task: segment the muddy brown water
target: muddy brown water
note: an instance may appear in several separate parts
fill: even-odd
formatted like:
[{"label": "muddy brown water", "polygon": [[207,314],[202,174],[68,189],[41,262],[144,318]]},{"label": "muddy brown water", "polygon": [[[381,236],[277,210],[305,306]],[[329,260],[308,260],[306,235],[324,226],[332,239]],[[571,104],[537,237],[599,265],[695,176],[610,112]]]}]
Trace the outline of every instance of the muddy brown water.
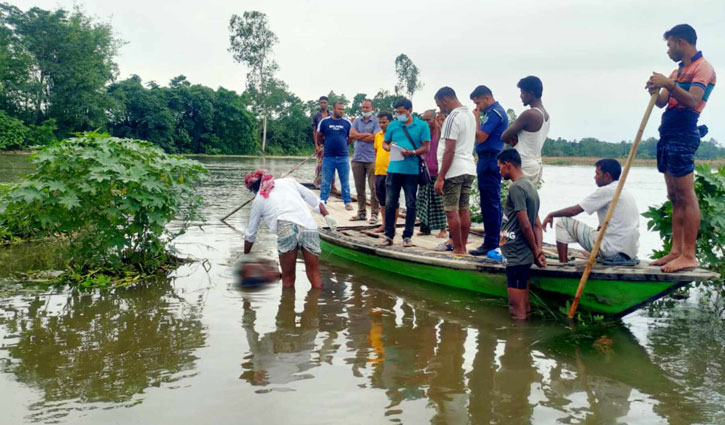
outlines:
[{"label": "muddy brown water", "polygon": [[[525,424],[529,423],[654,424],[725,423],[725,330],[720,320],[699,307],[696,294],[664,311],[640,311],[611,326],[572,329],[540,317],[520,325],[509,320],[504,301],[423,283],[323,255],[324,290],[312,291],[299,262],[296,291],[283,291],[278,283],[250,292],[233,286],[235,264],[242,254],[243,242],[238,231],[218,223],[218,219],[248,198],[239,180],[250,169],[266,167],[278,175],[293,167],[297,161],[200,157],[211,172],[203,186],[205,223],[198,223],[174,243],[181,254],[205,260],[183,266],[164,279],[127,289],[87,292],[23,284],[14,278],[16,272],[52,267],[59,260],[53,250],[45,245],[0,249],[0,406],[3,424],[38,423],[95,424],[99,423],[212,424],[243,423],[350,424],[419,423],[452,424]],[[546,167],[541,212],[574,203],[593,189],[590,167]],[[629,174],[641,208],[664,200],[664,185],[654,169],[636,168]],[[0,182],[14,181],[30,170],[24,157],[0,157]],[[263,230],[254,251],[275,256],[275,237]],[[657,238],[643,233],[641,256],[659,246]],[[243,229],[249,211],[246,207],[230,220],[237,229]],[[311,165],[295,175],[301,182],[311,178]],[[556,185],[569,187],[563,195]]]}]

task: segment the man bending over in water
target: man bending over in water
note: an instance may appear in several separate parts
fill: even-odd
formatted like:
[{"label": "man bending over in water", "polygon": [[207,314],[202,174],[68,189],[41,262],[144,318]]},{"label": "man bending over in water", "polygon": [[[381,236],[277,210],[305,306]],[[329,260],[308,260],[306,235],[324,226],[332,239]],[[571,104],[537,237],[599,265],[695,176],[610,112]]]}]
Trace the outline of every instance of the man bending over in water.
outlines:
[{"label": "man bending over in water", "polygon": [[323,215],[330,228],[335,230],[338,222],[329,213],[314,193],[291,178],[275,180],[268,171],[261,169],[246,175],[245,180],[246,187],[255,194],[248,225],[245,234],[244,255],[250,252],[255,241],[259,223],[263,219],[268,228],[278,236],[277,245],[282,273],[283,287],[294,287],[296,277],[295,268],[298,248],[301,248],[305,264],[307,276],[313,288],[323,288],[319,268],[319,260],[320,248],[318,228],[309,210],[308,205],[317,213]]}]

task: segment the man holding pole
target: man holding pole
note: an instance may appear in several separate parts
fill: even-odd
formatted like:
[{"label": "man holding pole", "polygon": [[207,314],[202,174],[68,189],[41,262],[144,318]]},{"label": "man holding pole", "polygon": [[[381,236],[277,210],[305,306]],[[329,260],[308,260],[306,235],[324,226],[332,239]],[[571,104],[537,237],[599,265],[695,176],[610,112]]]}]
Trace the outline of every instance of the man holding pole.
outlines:
[{"label": "man holding pole", "polygon": [[657,145],[657,160],[658,170],[664,174],[669,198],[673,207],[672,234],[672,247],[669,254],[651,263],[660,266],[663,272],[675,272],[696,267],[698,263],[695,254],[695,247],[700,221],[700,214],[698,202],[694,189],[694,157],[700,142],[700,136],[697,125],[697,121],[714,87],[716,79],[714,69],[696,47],[697,36],[694,28],[686,24],[679,24],[663,34],[668,46],[667,54],[674,61],[679,63],[678,69],[672,72],[669,78],[654,71],[645,87],[653,94],[661,89],[655,104],[661,108],[666,106],[659,129],[660,139]]}]

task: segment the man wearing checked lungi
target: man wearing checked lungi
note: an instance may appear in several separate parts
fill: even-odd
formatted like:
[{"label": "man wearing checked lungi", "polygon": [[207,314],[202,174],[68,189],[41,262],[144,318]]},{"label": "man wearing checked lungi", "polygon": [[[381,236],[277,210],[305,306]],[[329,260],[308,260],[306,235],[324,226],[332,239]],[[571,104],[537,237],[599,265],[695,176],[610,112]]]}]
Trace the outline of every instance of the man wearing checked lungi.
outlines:
[{"label": "man wearing checked lungi", "polygon": [[307,276],[313,288],[322,289],[322,283],[319,267],[320,246],[318,228],[308,207],[312,207],[313,211],[322,215],[330,228],[335,230],[337,222],[328,212],[315,194],[292,178],[275,179],[268,171],[260,169],[245,176],[245,186],[255,194],[245,236],[244,254],[249,254],[256,239],[259,224],[262,219],[272,233],[277,233],[277,246],[282,274],[283,287],[294,287],[296,275],[295,270],[298,248],[301,248]]}]

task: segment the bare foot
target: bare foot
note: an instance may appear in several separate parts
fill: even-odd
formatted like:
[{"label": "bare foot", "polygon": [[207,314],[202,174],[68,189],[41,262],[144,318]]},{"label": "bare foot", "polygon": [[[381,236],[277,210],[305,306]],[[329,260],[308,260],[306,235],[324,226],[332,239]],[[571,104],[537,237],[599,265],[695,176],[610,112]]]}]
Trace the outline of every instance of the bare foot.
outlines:
[{"label": "bare foot", "polygon": [[441,230],[436,236],[436,238],[439,238],[443,239],[448,237],[448,234],[445,229],[441,229]]},{"label": "bare foot", "polygon": [[432,234],[429,232],[425,232],[419,231],[415,234],[418,236],[424,236]]},{"label": "bare foot", "polygon": [[696,259],[691,257],[681,256],[669,262],[661,267],[661,270],[666,273],[672,273],[680,271],[687,269],[691,269],[697,267],[698,263]]},{"label": "bare foot", "polygon": [[377,228],[371,231],[374,233],[383,233],[385,229],[384,226],[381,226]]},{"label": "bare foot", "polygon": [[670,253],[663,257],[655,260],[650,263],[650,266],[662,266],[679,257],[680,257],[680,254],[676,252],[670,252]]}]

